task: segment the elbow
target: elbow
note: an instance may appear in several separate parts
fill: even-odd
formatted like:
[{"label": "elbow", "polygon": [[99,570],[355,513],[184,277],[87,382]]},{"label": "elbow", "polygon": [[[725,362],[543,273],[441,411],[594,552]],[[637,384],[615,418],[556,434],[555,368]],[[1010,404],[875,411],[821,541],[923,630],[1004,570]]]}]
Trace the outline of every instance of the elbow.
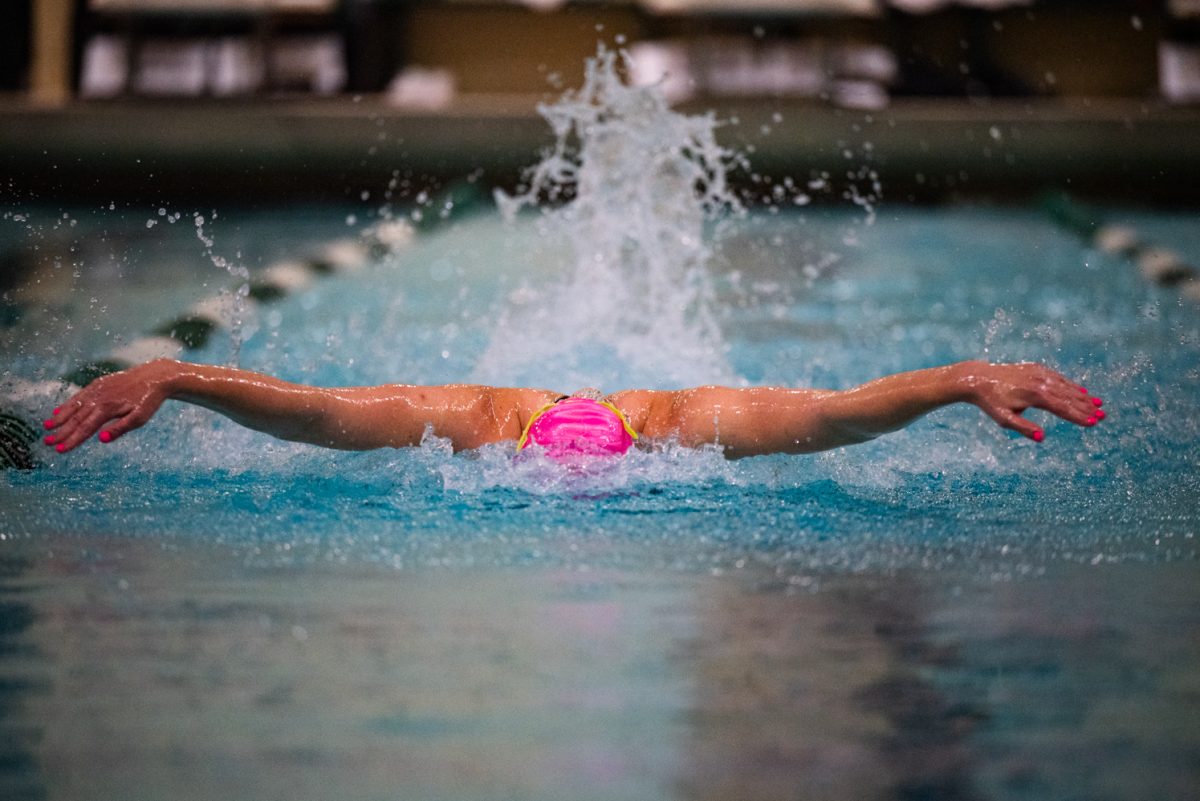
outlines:
[{"label": "elbow", "polygon": [[863,425],[862,421],[850,420],[833,415],[821,415],[813,433],[805,442],[805,451],[810,452],[820,451],[838,447],[861,444],[871,441],[888,432],[872,426]]},{"label": "elbow", "polygon": [[869,430],[858,426],[846,425],[839,425],[832,432],[842,444],[849,445],[865,443],[875,439],[888,431]]},{"label": "elbow", "polygon": [[339,417],[330,406],[329,399],[323,397],[315,400],[298,414],[291,416],[286,423],[273,433],[277,437],[284,440],[317,445],[325,447],[339,447],[339,443],[345,436]]}]

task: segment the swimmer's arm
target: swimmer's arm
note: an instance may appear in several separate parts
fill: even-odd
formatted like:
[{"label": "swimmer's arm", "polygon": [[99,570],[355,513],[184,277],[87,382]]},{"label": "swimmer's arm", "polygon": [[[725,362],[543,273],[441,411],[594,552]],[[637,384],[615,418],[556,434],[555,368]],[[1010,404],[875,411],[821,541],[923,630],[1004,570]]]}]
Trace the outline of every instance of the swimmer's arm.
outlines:
[{"label": "swimmer's arm", "polygon": [[213,410],[244,426],[284,439],[334,448],[356,450],[419,444],[428,426],[436,435],[449,438],[456,449],[470,448],[507,438],[517,438],[510,430],[518,426],[515,391],[470,385],[430,387],[399,385],[347,388],[322,388],[296,384],[246,370],[159,360],[97,379],[68,400],[47,423],[54,444],[61,452],[73,449],[99,430],[108,442],[147,423],[165,400],[175,399]]},{"label": "swimmer's arm", "polygon": [[1078,425],[1093,425],[1098,411],[1092,398],[1079,387],[1056,372],[1038,364],[989,364],[982,362],[965,362],[948,366],[895,374],[845,391],[750,388],[703,387],[662,394],[658,413],[650,415],[645,433],[651,436],[674,436],[687,445],[719,443],[730,458],[772,453],[810,453],[862,442],[902,428],[937,408],[959,402],[974,403],[1000,425],[1037,441],[1042,437],[1041,428],[1020,415],[1028,408],[1041,408]]}]

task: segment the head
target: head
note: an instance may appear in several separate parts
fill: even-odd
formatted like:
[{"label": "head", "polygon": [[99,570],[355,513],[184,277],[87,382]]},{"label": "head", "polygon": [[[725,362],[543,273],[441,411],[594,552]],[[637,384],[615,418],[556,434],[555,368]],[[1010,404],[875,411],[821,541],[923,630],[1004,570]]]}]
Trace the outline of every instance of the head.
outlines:
[{"label": "head", "polygon": [[622,455],[629,450],[637,436],[623,416],[614,406],[598,399],[599,391],[589,388],[562,399],[545,408],[535,415],[518,445],[519,450],[534,444],[544,448],[549,457],[558,461],[568,461],[580,456],[594,456],[601,457]]}]

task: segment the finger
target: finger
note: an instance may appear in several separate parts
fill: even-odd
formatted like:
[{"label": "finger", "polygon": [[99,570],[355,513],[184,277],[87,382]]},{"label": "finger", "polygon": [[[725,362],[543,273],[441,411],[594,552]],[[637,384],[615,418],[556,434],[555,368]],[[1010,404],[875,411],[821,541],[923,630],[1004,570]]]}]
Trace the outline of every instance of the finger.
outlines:
[{"label": "finger", "polygon": [[1066,394],[1076,397],[1082,397],[1086,398],[1088,394],[1086,387],[1067,378],[1057,373],[1055,384]]},{"label": "finger", "polygon": [[54,446],[59,453],[69,452],[87,439],[102,425],[113,417],[110,414],[97,406],[75,425],[64,435],[56,438]]},{"label": "finger", "polygon": [[1101,399],[1094,396],[1086,397],[1081,396],[1083,403],[1083,407],[1088,415],[1088,421],[1085,421],[1085,425],[1093,425],[1106,417],[1106,412],[1101,409],[1103,402]]},{"label": "finger", "polygon": [[142,427],[149,420],[149,416],[136,410],[103,427],[99,435],[100,441],[105,443],[113,441],[132,430]]},{"label": "finger", "polygon": [[47,427],[52,427],[58,425],[64,417],[62,416],[68,412],[64,407],[65,404],[57,406],[52,410],[50,418],[48,418],[49,426]]},{"label": "finger", "polygon": [[77,405],[69,416],[61,412],[59,416],[48,420],[44,424],[47,429],[51,430],[52,434],[46,437],[46,444],[60,443],[66,439],[85,421],[87,414],[97,408],[93,403],[85,406]]},{"label": "finger", "polygon": [[1105,403],[1098,398],[1077,390],[1073,392],[1068,390],[1059,395],[1046,399],[1047,403],[1038,407],[1055,414],[1079,426],[1093,426],[1107,416],[1100,407]]},{"label": "finger", "polygon": [[85,407],[81,398],[87,390],[80,390],[70,398],[54,409],[51,415],[44,423],[45,428],[50,429],[58,428],[71,419]]},{"label": "finger", "polygon": [[1050,412],[1063,419],[1080,426],[1091,426],[1096,424],[1099,418],[1095,415],[1096,407],[1088,400],[1078,393],[1072,395],[1065,393],[1041,393],[1035,401],[1033,406]]},{"label": "finger", "polygon": [[1041,368],[1039,375],[1040,385],[1035,388],[1029,397],[1030,405],[1049,411],[1064,419],[1081,426],[1090,426],[1102,419],[1104,415],[1097,415],[1096,411],[1102,402],[1088,395],[1087,390],[1081,386],[1070,381],[1060,374],[1048,368]]},{"label": "finger", "polygon": [[[1080,404],[1087,410],[1094,414],[1103,404],[1103,400],[1099,397],[1093,394],[1083,385],[1067,382],[1070,388],[1069,393]],[[1104,414],[1097,415],[1102,419]]]},{"label": "finger", "polygon": [[[53,432],[55,442],[60,444],[74,437],[80,427],[91,426],[82,435],[84,439],[91,435],[97,427],[111,419],[116,419],[132,412],[134,406],[126,401],[109,401],[84,399],[75,413],[56,427]],[[98,420],[92,418],[97,413],[101,414]]]},{"label": "finger", "polygon": [[1089,390],[1084,386],[1070,381],[1066,381],[1064,391],[1068,397],[1085,411],[1091,411],[1099,407],[1104,401],[1090,394]]},{"label": "finger", "polygon": [[1098,419],[1103,419],[1106,415],[1102,412],[1098,414],[1096,412],[1103,404],[1103,399],[1092,394],[1084,385],[1073,382],[1064,377],[1063,382],[1067,392],[1071,396],[1073,400],[1077,400],[1084,410],[1098,417]]},{"label": "finger", "polygon": [[1044,432],[1041,427],[1028,420],[1015,411],[1004,409],[996,409],[995,411],[989,410],[989,414],[1001,427],[1018,432],[1022,435],[1037,442],[1041,442],[1044,438]]},{"label": "finger", "polygon": [[50,416],[43,421],[43,427],[48,430],[52,430],[60,426],[69,417],[69,413],[64,407],[60,406],[55,408],[52,412]]}]

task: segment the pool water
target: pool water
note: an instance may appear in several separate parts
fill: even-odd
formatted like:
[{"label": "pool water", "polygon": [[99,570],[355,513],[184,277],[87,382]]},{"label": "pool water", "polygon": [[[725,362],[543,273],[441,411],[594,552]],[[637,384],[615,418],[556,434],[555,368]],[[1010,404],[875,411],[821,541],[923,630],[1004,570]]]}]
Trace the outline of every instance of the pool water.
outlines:
[{"label": "pool water", "polygon": [[[513,351],[502,337],[562,279],[562,247],[537,214],[506,223],[493,214],[465,218],[352,275],[335,275],[256,312],[191,356],[323,385],[509,379],[568,391],[594,378],[607,389],[709,382],[844,387],[895,371],[972,358],[1047,361],[1104,398],[1108,419],[1088,431],[1030,413],[1047,427],[1043,445],[1013,437],[969,407],[950,407],[872,443],[818,455],[725,460],[717,452],[664,446],[583,476],[494,447],[456,455],[435,439],[411,450],[345,454],[274,441],[199,410],[170,403],[148,427],[113,444],[42,456],[42,469],[0,475],[0,798],[456,799],[1200,799],[1200,566],[1197,562],[1200,311],[1172,290],[1146,284],[1125,260],[1086,247],[1033,208],[883,208],[868,226],[861,211],[814,208],[751,215],[716,232],[709,269],[716,337],[681,328],[644,358],[628,342],[579,340],[559,379],[535,343]],[[50,380],[277,258],[362,226],[353,209],[224,210],[198,234],[192,213],[146,229],[157,210],[31,210],[2,221],[9,242],[54,235],[63,251],[113,241],[108,274],[50,266],[33,280],[60,283],[26,298],[0,341],[7,379]],[[1106,210],[1184,254],[1200,254],[1195,214]]]}]

